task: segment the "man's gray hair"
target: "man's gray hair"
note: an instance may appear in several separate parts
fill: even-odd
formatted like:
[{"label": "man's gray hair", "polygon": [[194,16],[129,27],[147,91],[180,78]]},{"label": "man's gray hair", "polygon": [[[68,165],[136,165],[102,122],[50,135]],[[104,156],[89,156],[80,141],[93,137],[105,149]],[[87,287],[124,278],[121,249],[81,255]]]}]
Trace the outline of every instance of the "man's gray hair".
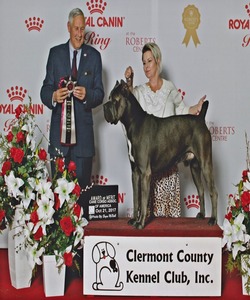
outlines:
[{"label": "man's gray hair", "polygon": [[69,20],[70,24],[72,24],[74,17],[79,16],[80,16],[80,15],[84,17],[84,14],[82,10],[78,8],[75,8],[71,10],[68,17],[68,22]]}]

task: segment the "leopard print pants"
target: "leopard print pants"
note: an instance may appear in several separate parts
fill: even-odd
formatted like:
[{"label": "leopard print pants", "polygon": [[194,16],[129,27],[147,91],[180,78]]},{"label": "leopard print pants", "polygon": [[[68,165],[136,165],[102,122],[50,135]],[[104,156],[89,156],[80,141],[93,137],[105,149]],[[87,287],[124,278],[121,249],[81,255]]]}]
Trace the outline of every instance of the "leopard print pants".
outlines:
[{"label": "leopard print pants", "polygon": [[150,197],[149,206],[150,214],[156,217],[180,217],[181,213],[180,194],[180,181],[179,174],[177,166],[167,172],[165,172],[158,174],[154,174],[151,180]]}]

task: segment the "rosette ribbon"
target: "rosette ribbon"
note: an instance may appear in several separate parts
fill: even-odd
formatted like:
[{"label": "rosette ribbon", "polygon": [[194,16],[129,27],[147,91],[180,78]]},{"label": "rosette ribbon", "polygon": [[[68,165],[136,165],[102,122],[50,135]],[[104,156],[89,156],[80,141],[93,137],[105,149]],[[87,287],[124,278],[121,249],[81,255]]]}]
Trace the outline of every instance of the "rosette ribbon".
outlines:
[{"label": "rosette ribbon", "polygon": [[69,79],[63,79],[61,82],[61,86],[64,86],[68,88],[69,94],[67,98],[65,100],[62,105],[61,124],[61,139],[60,141],[62,145],[70,146],[76,144],[76,133],[75,118],[74,105],[74,101],[73,92],[76,85],[76,81],[73,81],[70,76]]}]

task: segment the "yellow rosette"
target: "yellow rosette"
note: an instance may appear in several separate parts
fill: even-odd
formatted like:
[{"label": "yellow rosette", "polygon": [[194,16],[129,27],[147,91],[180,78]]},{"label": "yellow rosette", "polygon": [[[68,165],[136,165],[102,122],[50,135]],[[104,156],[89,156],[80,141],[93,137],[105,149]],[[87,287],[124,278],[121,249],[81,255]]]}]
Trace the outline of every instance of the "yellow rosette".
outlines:
[{"label": "yellow rosette", "polygon": [[191,36],[194,42],[196,48],[198,43],[199,45],[200,43],[196,30],[198,29],[200,22],[200,14],[198,9],[193,5],[188,5],[184,10],[183,14],[182,15],[182,22],[186,31],[186,33],[182,43],[186,44],[186,47],[189,43]]}]

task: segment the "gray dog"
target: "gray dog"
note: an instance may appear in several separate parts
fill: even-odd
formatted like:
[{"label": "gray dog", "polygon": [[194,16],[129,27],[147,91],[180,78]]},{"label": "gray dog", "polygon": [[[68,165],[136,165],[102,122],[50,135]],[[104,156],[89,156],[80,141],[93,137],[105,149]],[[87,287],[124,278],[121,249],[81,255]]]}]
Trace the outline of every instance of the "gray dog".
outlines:
[{"label": "gray dog", "polygon": [[187,162],[185,158],[190,157],[189,163],[193,179],[198,192],[200,203],[200,211],[197,215],[197,218],[205,218],[204,189],[202,178],[202,173],[206,182],[210,195],[212,206],[212,212],[208,224],[214,226],[217,222],[217,201],[218,195],[215,186],[213,176],[212,153],[212,145],[210,133],[205,123],[205,117],[208,106],[208,101],[204,102],[199,116],[189,115],[184,115],[172,116],[165,118],[158,118],[145,112],[129,89],[125,82],[121,79],[121,83],[117,82],[110,94],[109,101],[104,104],[104,114],[106,121],[112,124],[117,124],[119,120],[125,126],[128,141],[129,155],[132,170],[133,200],[134,207],[133,212],[133,219],[129,219],[129,223],[139,229],[144,228],[147,215],[147,210],[149,199],[151,174],[156,173],[172,167],[173,165],[182,161]]}]

